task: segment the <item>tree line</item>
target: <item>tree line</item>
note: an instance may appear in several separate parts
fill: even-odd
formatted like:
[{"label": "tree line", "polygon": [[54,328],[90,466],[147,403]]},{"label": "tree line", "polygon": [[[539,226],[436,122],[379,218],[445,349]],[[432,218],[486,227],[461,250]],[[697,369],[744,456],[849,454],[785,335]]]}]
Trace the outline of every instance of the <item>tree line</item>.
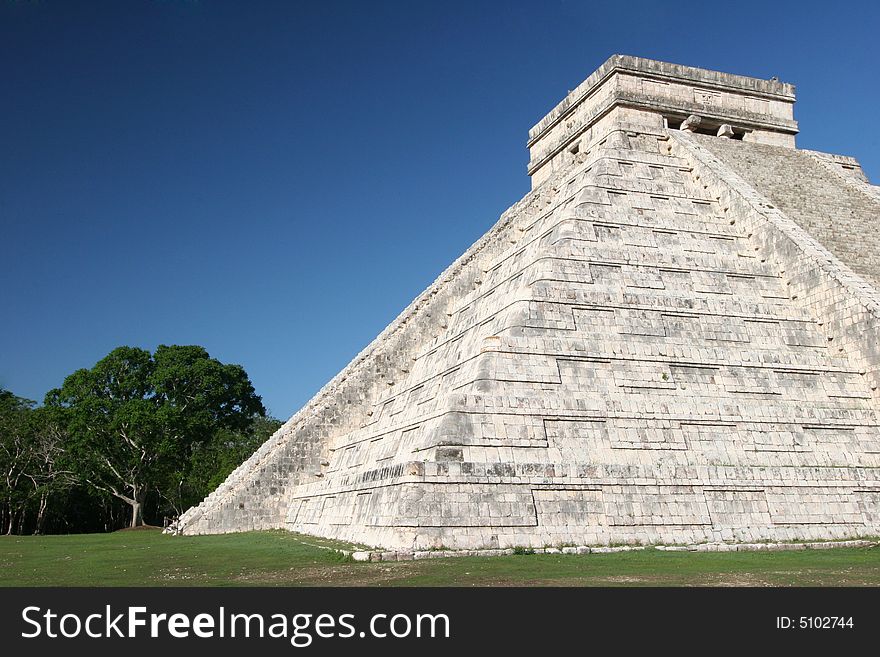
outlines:
[{"label": "tree line", "polygon": [[200,346],[160,346],[153,352],[133,347],[118,347],[89,369],[80,369],[66,377],[61,387],[47,392],[42,406],[0,388],[0,531],[6,534],[91,532],[163,524],[199,502],[282,424],[268,416],[243,367],[219,362]]}]

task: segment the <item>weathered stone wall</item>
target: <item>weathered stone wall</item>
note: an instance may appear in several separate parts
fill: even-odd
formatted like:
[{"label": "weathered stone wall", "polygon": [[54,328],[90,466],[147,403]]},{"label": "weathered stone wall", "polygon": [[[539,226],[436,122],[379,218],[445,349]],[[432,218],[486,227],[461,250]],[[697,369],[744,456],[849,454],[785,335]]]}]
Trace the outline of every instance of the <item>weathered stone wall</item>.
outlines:
[{"label": "weathered stone wall", "polygon": [[[792,298],[816,318],[832,350],[854,361],[875,397],[880,386],[880,292],[866,277],[877,277],[876,256],[870,243],[856,251],[847,249],[847,241],[824,229],[819,219],[824,210],[829,225],[837,214],[837,203],[861,210],[860,217],[868,226],[853,225],[857,237],[867,231],[874,215],[863,209],[864,198],[850,199],[852,192],[871,197],[876,189],[855,179],[864,189],[852,190],[842,183],[835,185],[824,179],[822,185],[812,189],[799,188],[805,199],[795,200],[778,187],[764,187],[775,193],[780,201],[793,203],[794,210],[785,213],[768,198],[760,193],[726,163],[728,158],[759,184],[767,185],[763,165],[757,164],[754,170],[743,169],[743,160],[731,157],[729,149],[714,143],[697,136],[672,133],[673,137],[698,161],[705,177],[704,184],[711,187],[732,215],[747,225],[785,277]],[[845,262],[830,251],[826,244],[836,249],[850,261]],[[825,236],[825,245],[813,234],[813,230]],[[864,277],[855,273],[856,266],[866,272]],[[725,160],[719,158],[715,152],[723,153]],[[816,157],[816,153],[806,153],[806,157]],[[794,169],[793,176],[804,173]]]},{"label": "weathered stone wall", "polygon": [[483,273],[486,260],[509,244],[508,226],[515,217],[551,203],[556,193],[549,188],[531,193],[504,213],[494,227],[456,261],[347,366],[199,505],[187,511],[180,519],[179,528],[186,533],[218,533],[282,527],[293,488],[322,477],[335,442],[339,437],[369,421],[378,398],[408,373],[419,351],[444,331],[448,324],[450,307],[473,290]]}]

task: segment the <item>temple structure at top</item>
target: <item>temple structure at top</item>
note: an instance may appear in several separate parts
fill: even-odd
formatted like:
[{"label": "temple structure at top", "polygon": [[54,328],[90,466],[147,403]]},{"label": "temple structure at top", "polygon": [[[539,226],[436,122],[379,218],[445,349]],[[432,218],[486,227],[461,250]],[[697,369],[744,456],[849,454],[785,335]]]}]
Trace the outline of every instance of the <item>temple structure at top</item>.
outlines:
[{"label": "temple structure at top", "polygon": [[729,126],[728,136],[746,141],[794,148],[797,123],[792,116],[795,99],[794,85],[773,80],[763,80],[623,55],[613,55],[529,131],[528,145],[530,156],[528,170],[534,189],[557,170],[568,166],[569,156],[576,153],[582,140],[591,143],[593,136],[607,132],[609,123],[621,120],[657,127],[678,128],[691,115],[701,118],[694,131],[715,136],[723,125]]}]

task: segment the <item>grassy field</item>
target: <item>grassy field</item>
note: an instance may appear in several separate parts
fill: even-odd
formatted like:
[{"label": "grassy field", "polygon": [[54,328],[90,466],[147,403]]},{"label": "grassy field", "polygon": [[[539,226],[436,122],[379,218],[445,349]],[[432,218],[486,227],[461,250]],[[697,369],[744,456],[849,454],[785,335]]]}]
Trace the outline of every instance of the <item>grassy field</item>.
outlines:
[{"label": "grassy field", "polygon": [[654,550],[599,555],[521,555],[479,558],[451,558],[389,563],[356,563],[320,546],[332,543],[285,532],[268,532],[198,537],[168,537],[154,530],[116,532],[112,534],[29,537],[0,537],[0,585],[7,586],[288,586],[307,585],[330,586],[506,586],[510,585],[621,586],[716,586],[804,586],[880,585],[880,548],[850,548],[772,552],[714,553],[663,552]]}]

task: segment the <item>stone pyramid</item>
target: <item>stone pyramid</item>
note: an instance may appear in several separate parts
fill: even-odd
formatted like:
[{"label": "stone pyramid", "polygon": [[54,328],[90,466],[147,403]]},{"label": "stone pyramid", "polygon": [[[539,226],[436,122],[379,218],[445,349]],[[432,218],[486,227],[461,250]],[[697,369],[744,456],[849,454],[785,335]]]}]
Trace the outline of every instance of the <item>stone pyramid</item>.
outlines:
[{"label": "stone pyramid", "polygon": [[880,188],[870,186],[853,158],[796,150],[793,85],[624,56],[612,56],[529,132],[531,192],[511,208],[363,351],[208,498],[181,518],[178,531],[189,534],[280,528],[400,550],[501,548],[519,546],[775,541],[855,537],[880,533],[880,434],[877,391],[880,375]]}]

